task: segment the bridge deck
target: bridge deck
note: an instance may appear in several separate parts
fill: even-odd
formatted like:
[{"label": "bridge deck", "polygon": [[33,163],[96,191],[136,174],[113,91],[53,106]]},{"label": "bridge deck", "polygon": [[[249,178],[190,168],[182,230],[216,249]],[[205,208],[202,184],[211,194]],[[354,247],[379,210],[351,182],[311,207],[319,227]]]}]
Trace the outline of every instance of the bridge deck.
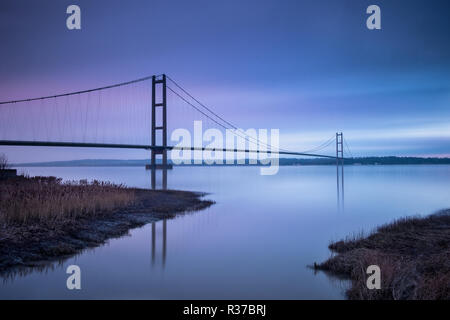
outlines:
[{"label": "bridge deck", "polygon": [[[232,149],[222,148],[222,149],[191,147],[169,146],[138,145],[128,144],[119,144],[97,143],[59,142],[35,141],[24,141],[4,140],[0,140],[0,146],[26,146],[49,147],[70,147],[93,148],[108,148],[131,149],[138,149],[160,151],[165,149],[168,150],[179,150],[202,151],[211,151],[234,152],[263,153],[265,151],[256,150]],[[272,152],[281,155],[289,155],[304,156],[326,158],[336,159],[336,157],[332,156],[317,154],[284,151]],[[344,157],[339,159],[345,159]]]}]

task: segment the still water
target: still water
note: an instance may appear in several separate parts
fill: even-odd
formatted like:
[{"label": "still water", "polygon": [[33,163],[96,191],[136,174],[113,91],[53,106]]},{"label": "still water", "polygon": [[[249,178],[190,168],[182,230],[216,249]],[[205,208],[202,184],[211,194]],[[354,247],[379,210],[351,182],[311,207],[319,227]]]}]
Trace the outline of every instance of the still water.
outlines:
[{"label": "still water", "polygon": [[[130,231],[129,236],[111,240],[104,246],[84,251],[79,255],[51,265],[43,270],[33,270],[4,279],[0,284],[0,298],[50,298],[77,299],[82,298],[197,299],[342,299],[346,283],[329,277],[322,272],[314,273],[307,265],[324,260],[330,256],[327,246],[329,242],[362,231],[369,232],[376,226],[400,217],[421,214],[425,215],[450,206],[450,166],[351,166],[345,168],[344,191],[340,183],[338,193],[335,167],[323,166],[281,167],[279,173],[273,176],[260,176],[258,167],[195,167],[175,168],[168,173],[168,187],[174,189],[205,191],[216,204],[205,210],[181,216],[171,220],[157,222],[154,226],[154,245],[152,245],[152,224]],[[55,175],[69,180],[85,178],[107,180],[132,186],[149,188],[150,173],[139,167],[23,168],[29,175]],[[65,269],[73,263],[81,267],[81,290],[67,290]]]}]

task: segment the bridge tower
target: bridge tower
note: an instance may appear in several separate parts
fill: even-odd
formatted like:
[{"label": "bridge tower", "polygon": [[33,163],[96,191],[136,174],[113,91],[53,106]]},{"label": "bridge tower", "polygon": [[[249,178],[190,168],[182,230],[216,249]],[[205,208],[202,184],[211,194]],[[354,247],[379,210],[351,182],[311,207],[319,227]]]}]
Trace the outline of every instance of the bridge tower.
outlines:
[{"label": "bridge tower", "polygon": [[336,163],[337,165],[341,164],[342,165],[344,164],[344,160],[343,141],[343,134],[341,131],[340,133],[336,133]]},{"label": "bridge tower", "polygon": [[[151,163],[150,167],[152,175],[152,189],[156,189],[156,169],[161,168],[163,171],[163,189],[167,189],[167,171],[168,167],[167,156],[167,102],[166,79],[166,75],[165,74],[158,76],[152,76],[152,115],[151,138]],[[162,155],[162,162],[160,166],[156,162],[156,155]],[[161,132],[162,144],[157,145],[158,132]],[[157,112],[157,108],[161,110],[161,112]]]},{"label": "bridge tower", "polygon": [[344,209],[344,152],[344,146],[343,133],[336,133],[336,166],[337,188],[337,200],[338,210],[343,211]]}]

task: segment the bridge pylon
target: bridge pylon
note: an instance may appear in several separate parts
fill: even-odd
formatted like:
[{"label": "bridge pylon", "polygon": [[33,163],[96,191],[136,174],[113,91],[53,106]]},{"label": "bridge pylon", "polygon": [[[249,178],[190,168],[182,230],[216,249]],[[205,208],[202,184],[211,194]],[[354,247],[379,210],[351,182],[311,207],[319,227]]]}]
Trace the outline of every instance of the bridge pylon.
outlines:
[{"label": "bridge pylon", "polygon": [[[151,162],[150,166],[151,172],[151,179],[152,189],[156,189],[156,169],[163,169],[163,180],[162,178],[163,189],[167,189],[167,169],[169,169],[167,158],[167,101],[166,78],[167,75],[163,74],[159,76],[152,76],[152,114],[151,137]],[[157,164],[156,159],[157,154],[162,156],[162,160],[161,164]],[[161,132],[161,144],[157,145],[157,138],[159,138],[158,132]],[[161,110],[161,112],[157,112],[157,108]]]},{"label": "bridge pylon", "polygon": [[338,133],[337,131],[336,136],[336,164],[339,165],[339,164],[343,165],[344,163],[344,154],[343,147],[344,149],[343,142],[344,144],[343,138],[343,134],[342,132]]}]

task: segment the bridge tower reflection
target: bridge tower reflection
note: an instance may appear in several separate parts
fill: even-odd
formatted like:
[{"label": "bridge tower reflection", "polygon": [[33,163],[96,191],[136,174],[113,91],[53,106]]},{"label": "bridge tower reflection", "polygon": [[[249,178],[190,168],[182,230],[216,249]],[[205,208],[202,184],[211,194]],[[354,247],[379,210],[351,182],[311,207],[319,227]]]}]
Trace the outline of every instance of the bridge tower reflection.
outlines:
[{"label": "bridge tower reflection", "polygon": [[[162,224],[162,263],[163,269],[165,266],[167,251],[167,219],[163,219]],[[152,252],[151,257],[153,267],[155,265],[156,257],[156,226],[157,222],[153,222],[151,230],[152,230],[152,237],[151,235],[152,243],[151,247]]]},{"label": "bridge tower reflection", "polygon": [[344,203],[344,164],[340,165],[336,165],[336,171],[337,191],[337,206],[339,211],[344,211],[345,208]]}]

